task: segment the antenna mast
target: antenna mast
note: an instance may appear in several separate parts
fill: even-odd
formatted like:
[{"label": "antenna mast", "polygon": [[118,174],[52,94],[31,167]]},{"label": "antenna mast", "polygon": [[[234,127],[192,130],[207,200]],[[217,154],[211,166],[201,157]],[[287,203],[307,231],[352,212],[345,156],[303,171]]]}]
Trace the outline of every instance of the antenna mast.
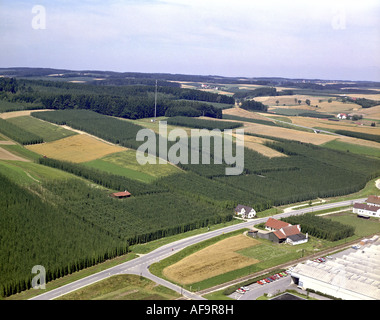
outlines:
[{"label": "antenna mast", "polygon": [[157,81],[156,79],[155,92],[155,110],[154,117],[154,121],[156,121],[156,116],[157,102]]}]

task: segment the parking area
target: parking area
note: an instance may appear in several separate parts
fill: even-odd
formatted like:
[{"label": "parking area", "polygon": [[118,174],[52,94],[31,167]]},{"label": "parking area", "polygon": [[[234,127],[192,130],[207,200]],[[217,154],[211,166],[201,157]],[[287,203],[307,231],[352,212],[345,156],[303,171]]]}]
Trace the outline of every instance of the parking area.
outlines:
[{"label": "parking area", "polygon": [[268,277],[262,279],[248,286],[244,286],[238,289],[228,297],[238,300],[255,300],[259,297],[265,294],[274,294],[285,291],[291,284],[291,279],[288,272],[281,272]]},{"label": "parking area", "polygon": [[[265,294],[269,295],[275,295],[285,291],[288,289],[292,289],[300,292],[301,293],[305,294],[307,293],[296,285],[298,284],[294,284],[291,278],[291,271],[294,267],[290,267],[290,268],[283,272],[271,275],[270,277],[263,278],[252,284],[248,286],[241,287],[228,296],[236,300],[255,300],[259,297]],[[324,263],[327,261],[335,258],[343,254],[340,252],[331,256],[327,255],[313,259],[314,262],[320,263]],[[355,249],[351,248],[346,250],[351,250],[355,251]],[[326,299],[322,297],[318,297],[318,299]]]}]

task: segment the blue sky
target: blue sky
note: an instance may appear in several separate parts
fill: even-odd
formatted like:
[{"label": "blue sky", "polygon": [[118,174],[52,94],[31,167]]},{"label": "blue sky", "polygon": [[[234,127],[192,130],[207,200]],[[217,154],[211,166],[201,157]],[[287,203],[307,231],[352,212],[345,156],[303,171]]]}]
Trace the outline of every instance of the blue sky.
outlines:
[{"label": "blue sky", "polygon": [[[354,80],[380,80],[380,0],[322,0],[294,1],[272,0],[261,1],[245,0],[145,0],[73,1],[69,0],[53,1],[0,0],[0,41],[2,49],[0,53],[0,67],[20,66],[61,68],[79,70],[107,70],[125,72],[155,72],[254,77],[267,76]],[[41,11],[31,11],[35,5],[41,5],[45,10],[45,29],[38,29],[35,24]]]}]

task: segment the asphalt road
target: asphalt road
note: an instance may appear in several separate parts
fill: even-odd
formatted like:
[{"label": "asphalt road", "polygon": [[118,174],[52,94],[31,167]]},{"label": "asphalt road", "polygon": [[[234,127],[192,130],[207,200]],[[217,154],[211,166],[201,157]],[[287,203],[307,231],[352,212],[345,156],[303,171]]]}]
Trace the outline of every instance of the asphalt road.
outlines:
[{"label": "asphalt road", "polygon": [[[180,250],[192,245],[222,234],[238,230],[244,228],[249,228],[256,224],[264,222],[270,217],[268,217],[254,219],[231,226],[186,238],[163,246],[151,252],[133,260],[126,262],[68,284],[61,287],[31,298],[30,300],[52,300],[68,293],[102,280],[114,275],[123,274],[135,274],[143,276],[152,280],[159,284],[167,287],[183,295],[184,297],[195,300],[204,300],[204,298],[188,291],[175,284],[169,282],[154,275],[149,272],[149,266],[154,263],[166,258]],[[300,215],[309,212],[350,205],[355,202],[364,202],[366,198],[344,201],[305,208],[271,216],[278,219],[292,215]]]}]

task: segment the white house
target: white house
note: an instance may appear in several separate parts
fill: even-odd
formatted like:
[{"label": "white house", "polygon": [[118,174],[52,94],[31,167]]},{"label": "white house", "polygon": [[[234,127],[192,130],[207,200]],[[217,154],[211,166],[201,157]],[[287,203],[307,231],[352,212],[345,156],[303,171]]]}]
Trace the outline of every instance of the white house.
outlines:
[{"label": "white house", "polygon": [[252,207],[241,205],[239,204],[235,209],[235,214],[242,217],[242,218],[246,219],[250,219],[255,217],[256,215],[256,211]]},{"label": "white house", "polygon": [[337,118],[342,119],[342,120],[347,119],[347,114],[343,113],[339,113],[337,116]]},{"label": "white house", "polygon": [[355,203],[353,206],[353,213],[355,213],[359,216],[364,217],[376,217],[380,218],[380,207],[363,203]]}]

